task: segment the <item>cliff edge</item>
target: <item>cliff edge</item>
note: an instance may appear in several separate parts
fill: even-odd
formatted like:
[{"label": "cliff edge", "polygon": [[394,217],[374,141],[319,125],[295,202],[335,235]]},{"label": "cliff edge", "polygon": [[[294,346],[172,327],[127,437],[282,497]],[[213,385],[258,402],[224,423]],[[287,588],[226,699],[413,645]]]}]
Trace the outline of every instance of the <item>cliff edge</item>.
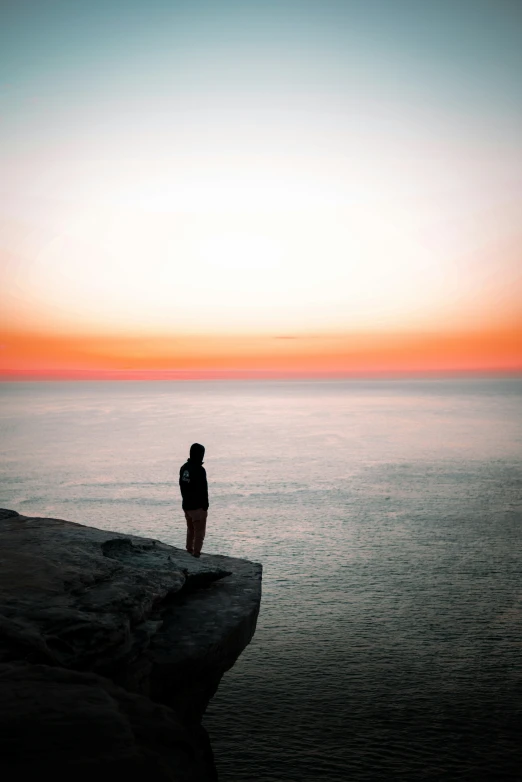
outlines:
[{"label": "cliff edge", "polygon": [[200,720],[222,677],[253,637],[261,600],[261,565],[244,560],[204,554],[197,560],[184,551],[151,539],[109,532],[58,519],[25,517],[13,511],[0,511],[1,550],[0,557],[0,752],[4,780],[28,778],[35,773],[52,779],[113,780],[121,775],[155,781],[204,782],[217,779],[211,749]]}]

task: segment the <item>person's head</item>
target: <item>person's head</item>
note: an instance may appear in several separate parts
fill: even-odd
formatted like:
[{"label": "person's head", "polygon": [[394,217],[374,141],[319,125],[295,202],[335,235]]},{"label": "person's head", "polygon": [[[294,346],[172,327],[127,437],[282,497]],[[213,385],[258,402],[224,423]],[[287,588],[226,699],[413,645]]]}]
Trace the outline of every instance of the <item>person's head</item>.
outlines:
[{"label": "person's head", "polygon": [[202,463],[204,457],[205,451],[205,447],[198,443],[193,443],[190,448],[190,458],[193,462]]}]

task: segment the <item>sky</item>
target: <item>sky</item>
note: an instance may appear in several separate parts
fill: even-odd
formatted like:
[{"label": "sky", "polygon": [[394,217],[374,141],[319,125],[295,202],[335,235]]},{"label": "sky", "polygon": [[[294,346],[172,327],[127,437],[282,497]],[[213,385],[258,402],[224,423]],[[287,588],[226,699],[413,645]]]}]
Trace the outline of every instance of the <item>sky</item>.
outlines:
[{"label": "sky", "polygon": [[163,376],[334,375],[463,371],[522,372],[522,4],[517,0],[298,0],[79,1],[3,0],[0,29],[0,375],[125,376],[147,372]]}]

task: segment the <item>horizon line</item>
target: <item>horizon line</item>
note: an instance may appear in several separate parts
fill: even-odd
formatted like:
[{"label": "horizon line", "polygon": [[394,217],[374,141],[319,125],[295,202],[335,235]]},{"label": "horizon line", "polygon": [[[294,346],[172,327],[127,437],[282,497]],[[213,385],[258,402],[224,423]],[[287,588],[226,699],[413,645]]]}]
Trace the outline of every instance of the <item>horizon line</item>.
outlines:
[{"label": "horizon line", "polygon": [[0,382],[12,382],[27,381],[31,382],[56,381],[166,381],[253,380],[311,381],[358,380],[431,379],[522,379],[522,368],[482,368],[461,369],[456,368],[415,370],[385,370],[341,372],[285,372],[265,370],[108,370],[97,371],[93,370],[4,370],[0,369]]}]

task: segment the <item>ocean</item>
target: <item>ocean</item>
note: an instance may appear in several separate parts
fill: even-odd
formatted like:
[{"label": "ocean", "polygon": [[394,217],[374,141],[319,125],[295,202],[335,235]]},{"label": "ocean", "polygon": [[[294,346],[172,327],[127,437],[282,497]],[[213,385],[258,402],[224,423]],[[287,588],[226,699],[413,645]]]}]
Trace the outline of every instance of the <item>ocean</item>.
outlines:
[{"label": "ocean", "polygon": [[25,514],[63,518],[98,527],[149,536],[184,547],[184,522],[177,483],[177,473],[193,441],[204,443],[211,504],[204,551],[252,559],[264,565],[263,599],[256,635],[232,670],[226,674],[206,716],[221,782],[354,782],[386,780],[522,780],[522,379],[349,381],[45,382],[0,384],[0,429],[3,474],[0,505]]}]

